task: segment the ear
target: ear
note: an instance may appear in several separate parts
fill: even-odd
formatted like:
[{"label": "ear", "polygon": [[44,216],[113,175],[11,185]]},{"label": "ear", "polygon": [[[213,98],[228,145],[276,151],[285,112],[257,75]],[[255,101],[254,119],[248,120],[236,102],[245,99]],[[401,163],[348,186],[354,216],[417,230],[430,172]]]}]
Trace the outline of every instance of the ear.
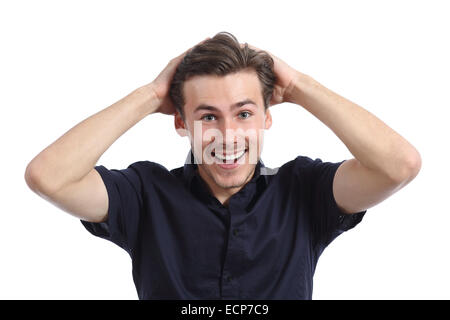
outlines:
[{"label": "ear", "polygon": [[269,129],[271,127],[272,123],[272,117],[270,111],[270,107],[266,109],[265,114],[265,129]]},{"label": "ear", "polygon": [[186,128],[185,123],[181,115],[178,111],[176,111],[174,117],[174,122],[175,128],[177,132],[181,137],[188,136],[188,132]]}]

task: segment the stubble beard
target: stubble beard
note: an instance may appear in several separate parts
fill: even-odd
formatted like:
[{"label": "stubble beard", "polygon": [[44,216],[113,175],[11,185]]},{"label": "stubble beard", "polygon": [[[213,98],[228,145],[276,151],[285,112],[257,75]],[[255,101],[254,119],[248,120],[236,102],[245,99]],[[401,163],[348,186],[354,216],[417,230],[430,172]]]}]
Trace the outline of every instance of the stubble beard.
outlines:
[{"label": "stubble beard", "polygon": [[222,183],[220,177],[218,180],[215,176],[209,169],[203,168],[205,170],[203,170],[214,183],[214,184],[223,189],[230,189],[243,187],[251,178],[253,175],[255,171],[256,165],[252,165],[253,169],[245,176],[245,178],[240,181],[236,182],[237,181],[232,181],[226,184]]}]

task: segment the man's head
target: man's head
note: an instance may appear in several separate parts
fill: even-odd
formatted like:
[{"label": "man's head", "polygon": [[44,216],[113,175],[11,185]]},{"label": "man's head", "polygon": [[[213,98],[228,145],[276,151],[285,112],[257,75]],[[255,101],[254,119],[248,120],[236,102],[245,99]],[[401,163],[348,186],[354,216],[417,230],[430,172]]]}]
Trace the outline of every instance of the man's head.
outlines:
[{"label": "man's head", "polygon": [[273,69],[273,60],[267,52],[251,50],[247,44],[241,45],[234,36],[226,32],[221,32],[189,51],[177,68],[172,81],[169,94],[177,110],[175,117],[175,126],[181,135],[189,135],[192,148],[200,173],[210,186],[222,189],[238,189],[250,180],[262,149],[263,131],[271,127],[271,115],[268,109],[276,79]]}]

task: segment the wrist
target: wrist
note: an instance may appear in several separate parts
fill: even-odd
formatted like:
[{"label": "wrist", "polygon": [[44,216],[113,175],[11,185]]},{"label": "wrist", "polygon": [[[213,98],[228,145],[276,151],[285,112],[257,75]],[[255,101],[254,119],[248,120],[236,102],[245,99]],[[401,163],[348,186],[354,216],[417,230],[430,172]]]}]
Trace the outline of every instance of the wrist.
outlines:
[{"label": "wrist", "polygon": [[155,91],[152,83],[149,83],[143,86],[142,86],[136,90],[137,94],[141,95],[143,98],[143,102],[144,100],[143,106],[147,115],[154,113],[156,113],[159,107],[160,103],[159,99]]},{"label": "wrist", "polygon": [[290,88],[288,96],[289,102],[303,106],[304,106],[305,102],[306,95],[307,95],[310,89],[317,85],[317,82],[310,76],[300,72],[298,72],[294,80],[291,88]]}]

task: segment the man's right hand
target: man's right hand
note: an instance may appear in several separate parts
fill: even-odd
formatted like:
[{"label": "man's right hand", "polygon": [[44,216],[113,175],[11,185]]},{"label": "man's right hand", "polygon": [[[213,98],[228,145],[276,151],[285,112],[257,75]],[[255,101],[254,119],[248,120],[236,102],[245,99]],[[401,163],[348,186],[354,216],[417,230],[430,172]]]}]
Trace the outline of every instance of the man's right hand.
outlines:
[{"label": "man's right hand", "polygon": [[[154,81],[149,84],[149,86],[153,91],[157,100],[157,104],[155,112],[157,112],[170,115],[175,114],[176,110],[169,96],[169,92],[170,84],[175,73],[177,67],[184,57],[194,46],[184,52],[180,55],[172,59],[168,64],[161,72]],[[202,43],[211,38],[209,36],[197,44]]]},{"label": "man's right hand", "polygon": [[42,151],[29,163],[25,171],[25,180],[29,187],[38,195],[67,212],[85,221],[100,222],[107,220],[109,204],[109,198],[107,190],[101,176],[94,167],[102,154],[123,134],[150,113],[157,112],[168,114],[175,114],[175,109],[168,94],[172,78],[178,65],[188,50],[172,60],[154,81],[135,90],[110,106],[96,113],[79,123]]}]

